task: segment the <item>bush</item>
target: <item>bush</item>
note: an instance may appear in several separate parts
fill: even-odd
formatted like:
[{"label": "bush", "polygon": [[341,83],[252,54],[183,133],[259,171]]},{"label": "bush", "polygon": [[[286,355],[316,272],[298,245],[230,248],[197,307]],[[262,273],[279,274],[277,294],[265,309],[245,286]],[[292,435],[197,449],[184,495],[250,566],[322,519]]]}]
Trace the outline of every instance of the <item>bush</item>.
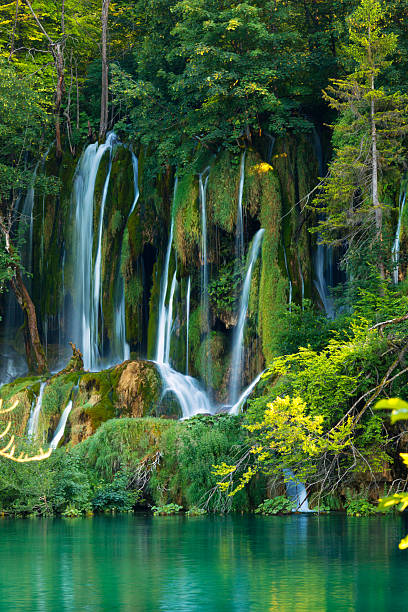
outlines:
[{"label": "bush", "polygon": [[364,497],[360,495],[349,492],[346,495],[346,500],[345,507],[347,516],[354,516],[358,517],[363,516],[369,516],[374,514],[379,511],[376,506],[371,503]]},{"label": "bush", "polygon": [[202,508],[196,507],[198,506],[193,506],[186,512],[186,516],[201,516],[207,514],[206,510]]},{"label": "bush", "polygon": [[174,503],[170,503],[162,506],[152,506],[152,509],[154,516],[165,515],[173,515],[179,513],[183,508],[183,507],[179,505]]},{"label": "bush", "polygon": [[132,479],[128,470],[121,470],[115,474],[113,482],[107,483],[101,486],[97,494],[92,500],[92,505],[95,511],[100,512],[130,512],[141,498],[141,491],[137,490],[132,490]]},{"label": "bush", "polygon": [[271,499],[268,499],[261,503],[255,511],[255,513],[260,514],[266,515],[289,514],[295,510],[295,504],[285,496],[281,495]]}]

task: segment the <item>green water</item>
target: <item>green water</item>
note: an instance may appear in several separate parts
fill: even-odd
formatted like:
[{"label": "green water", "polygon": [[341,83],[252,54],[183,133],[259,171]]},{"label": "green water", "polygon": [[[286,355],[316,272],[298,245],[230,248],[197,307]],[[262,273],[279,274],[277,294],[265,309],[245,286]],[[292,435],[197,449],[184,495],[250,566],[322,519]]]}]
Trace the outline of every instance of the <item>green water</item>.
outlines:
[{"label": "green water", "polygon": [[133,516],[64,520],[0,520],[1,559],[0,564],[0,612],[29,611],[170,611],[228,612],[233,611],[374,611],[389,610],[395,612],[408,610],[408,552],[398,551],[398,542],[407,526],[401,517],[347,518],[343,516],[231,517],[157,517]]}]

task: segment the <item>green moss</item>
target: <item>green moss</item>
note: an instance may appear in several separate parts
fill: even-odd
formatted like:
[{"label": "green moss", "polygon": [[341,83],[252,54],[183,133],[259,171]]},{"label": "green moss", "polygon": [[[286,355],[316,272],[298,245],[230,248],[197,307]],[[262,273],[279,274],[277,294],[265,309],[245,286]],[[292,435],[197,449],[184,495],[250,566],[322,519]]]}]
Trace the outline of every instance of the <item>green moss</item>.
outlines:
[{"label": "green moss", "polygon": [[95,434],[76,449],[76,453],[80,454],[89,465],[105,478],[112,478],[113,474],[121,467],[136,467],[141,459],[146,459],[155,455],[159,449],[162,436],[165,431],[178,428],[179,424],[173,421],[151,418],[139,419],[126,418],[110,420],[103,424]]},{"label": "green moss", "polygon": [[[219,389],[224,378],[226,370],[227,364],[225,345],[225,336],[219,332],[211,332],[203,341],[199,348],[196,361],[196,367],[200,376],[201,380],[203,380],[206,387],[211,387],[215,389]],[[208,372],[206,365],[209,359],[211,363],[211,380],[207,380]]]},{"label": "green moss", "polygon": [[174,245],[184,265],[193,258],[199,249],[201,233],[200,215],[198,201],[198,185],[196,177],[192,175],[185,175],[179,179],[174,202]]},{"label": "green moss", "polygon": [[267,363],[275,356],[274,349],[274,330],[279,324],[279,314],[286,303],[286,297],[287,279],[283,278],[278,263],[279,242],[280,238],[281,200],[278,180],[275,173],[269,172],[264,176],[264,182],[261,200],[261,225],[265,230],[262,247],[262,263],[259,299],[259,332],[262,339],[263,352]]},{"label": "green moss", "polygon": [[208,184],[207,209],[209,218],[214,225],[217,225],[228,233],[232,233],[236,220],[240,170],[239,169],[240,158],[236,156],[232,156],[229,152],[223,150],[217,158],[210,171],[210,176]]}]

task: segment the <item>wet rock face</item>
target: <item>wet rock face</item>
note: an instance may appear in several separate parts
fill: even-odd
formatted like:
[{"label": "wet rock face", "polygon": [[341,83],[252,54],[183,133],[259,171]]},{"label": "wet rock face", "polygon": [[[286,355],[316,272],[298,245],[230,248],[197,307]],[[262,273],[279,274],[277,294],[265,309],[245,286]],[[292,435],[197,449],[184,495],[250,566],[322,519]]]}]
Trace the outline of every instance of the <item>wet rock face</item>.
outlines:
[{"label": "wet rock face", "polygon": [[16,352],[12,346],[6,344],[2,346],[2,349],[0,355],[0,384],[6,384],[16,378],[27,374],[27,365],[25,357]]},{"label": "wet rock face", "polygon": [[153,412],[159,401],[161,393],[161,381],[154,365],[150,362],[136,361],[130,361],[121,366],[121,373],[116,388],[116,393],[117,397],[116,404],[121,416],[143,417]]}]

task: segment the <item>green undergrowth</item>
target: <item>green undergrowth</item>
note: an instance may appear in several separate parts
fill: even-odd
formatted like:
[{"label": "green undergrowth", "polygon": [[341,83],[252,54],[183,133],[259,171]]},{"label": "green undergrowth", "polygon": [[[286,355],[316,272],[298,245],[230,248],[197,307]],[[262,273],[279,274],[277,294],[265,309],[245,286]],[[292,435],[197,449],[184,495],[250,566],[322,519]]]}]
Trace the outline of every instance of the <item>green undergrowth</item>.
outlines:
[{"label": "green undergrowth", "polygon": [[67,447],[56,450],[48,460],[36,463],[16,464],[0,458],[0,512],[15,516],[40,515],[61,515],[73,517],[94,512],[130,511],[136,508],[167,507],[181,506],[193,516],[201,515],[206,511],[249,511],[257,507],[264,497],[265,481],[261,479],[232,499],[215,489],[217,477],[212,473],[212,465],[221,461],[231,462],[237,451],[237,445],[243,443],[245,434],[240,425],[241,418],[223,415],[209,417],[199,416],[183,422],[148,417],[138,419],[130,418],[112,419],[103,424],[96,433],[83,442],[71,448]]}]

